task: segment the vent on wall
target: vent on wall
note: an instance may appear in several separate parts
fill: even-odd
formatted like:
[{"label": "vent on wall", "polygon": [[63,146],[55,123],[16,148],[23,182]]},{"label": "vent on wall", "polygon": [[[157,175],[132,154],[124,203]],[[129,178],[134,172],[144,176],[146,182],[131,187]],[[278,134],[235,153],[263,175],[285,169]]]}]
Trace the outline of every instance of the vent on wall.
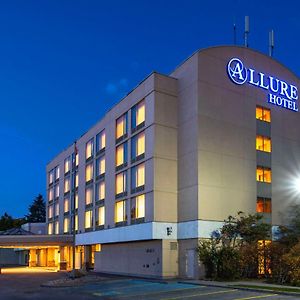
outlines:
[{"label": "vent on wall", "polygon": [[170,250],[177,250],[177,242],[170,242]]}]

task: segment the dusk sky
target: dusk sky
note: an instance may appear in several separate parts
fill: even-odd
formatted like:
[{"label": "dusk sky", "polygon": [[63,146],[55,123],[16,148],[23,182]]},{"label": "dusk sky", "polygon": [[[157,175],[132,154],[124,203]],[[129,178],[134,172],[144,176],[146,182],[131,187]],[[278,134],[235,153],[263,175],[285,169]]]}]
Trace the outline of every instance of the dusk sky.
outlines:
[{"label": "dusk sky", "polygon": [[249,46],[264,53],[268,53],[268,30],[275,29],[275,46],[274,57],[300,76],[300,6],[297,1],[200,1],[154,0],[124,1],[58,0],[14,1],[0,2],[0,97],[1,101],[0,118],[0,136],[1,140],[0,155],[0,215],[7,212],[15,217],[20,217],[27,213],[28,206],[37,194],[46,195],[46,164],[57,154],[79,137],[101,118],[105,113],[110,108],[150,73],[154,70],[168,74],[185,59],[198,49],[216,45],[233,44],[233,22],[237,23],[237,44],[243,44],[244,15],[250,15],[250,27]]}]

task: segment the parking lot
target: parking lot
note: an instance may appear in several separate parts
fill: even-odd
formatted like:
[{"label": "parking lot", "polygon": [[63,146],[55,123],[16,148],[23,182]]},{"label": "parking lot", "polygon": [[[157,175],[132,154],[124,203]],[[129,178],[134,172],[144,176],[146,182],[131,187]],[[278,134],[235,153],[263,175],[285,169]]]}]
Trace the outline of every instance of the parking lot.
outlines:
[{"label": "parking lot", "polygon": [[199,299],[219,299],[230,300],[265,299],[299,299],[299,296],[295,297],[282,295],[276,295],[276,293],[268,292],[265,293],[252,291],[239,290],[232,288],[225,288],[189,284],[172,281],[165,283],[156,281],[118,277],[99,277],[99,281],[82,284],[76,284],[71,287],[40,287],[46,282],[66,278],[66,273],[58,273],[45,269],[37,269],[33,272],[27,269],[17,269],[14,273],[13,269],[8,272],[4,271],[0,276],[0,299],[56,299],[70,299],[74,300],[85,299],[97,299],[101,300],[118,299],[143,299],[154,300]]},{"label": "parking lot", "polygon": [[145,280],[127,279],[123,279],[121,280],[117,280],[106,282],[102,285],[90,285],[85,287],[85,293],[92,295],[100,299],[131,299],[135,298],[152,300],[157,299],[163,300],[190,299],[226,299],[230,300],[263,299],[296,299],[298,298],[282,295],[278,295],[274,293],[265,293],[246,291],[228,288],[222,288],[206,286],[201,286],[189,284],[173,282],[167,283],[153,282]]}]

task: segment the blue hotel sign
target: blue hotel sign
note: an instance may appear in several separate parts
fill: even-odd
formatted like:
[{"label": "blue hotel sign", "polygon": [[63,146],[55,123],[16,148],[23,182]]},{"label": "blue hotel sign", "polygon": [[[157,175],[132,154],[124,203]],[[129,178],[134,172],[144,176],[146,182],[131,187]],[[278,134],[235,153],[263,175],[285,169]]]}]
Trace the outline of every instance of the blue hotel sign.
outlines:
[{"label": "blue hotel sign", "polygon": [[296,100],[298,100],[298,90],[296,86],[289,84],[282,80],[276,78],[272,76],[268,76],[251,68],[246,68],[241,60],[237,58],[232,58],[227,65],[227,70],[229,78],[237,85],[242,85],[247,83],[256,87],[262,88],[268,92],[268,103],[288,109],[294,111],[298,111],[297,103]]}]

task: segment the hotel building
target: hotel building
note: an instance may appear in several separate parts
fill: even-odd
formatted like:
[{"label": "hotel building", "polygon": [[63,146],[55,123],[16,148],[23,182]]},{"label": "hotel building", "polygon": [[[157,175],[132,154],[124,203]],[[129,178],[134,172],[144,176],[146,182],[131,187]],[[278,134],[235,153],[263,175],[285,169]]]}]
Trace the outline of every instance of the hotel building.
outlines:
[{"label": "hotel building", "polygon": [[292,72],[272,58],[248,48],[233,46],[222,46],[197,51],[169,75],[152,73],[114,107],[94,126],[77,140],[76,147],[72,145],[55,157],[47,166],[47,229],[49,235],[72,234],[73,214],[75,220],[76,266],[86,265],[100,272],[155,277],[185,277],[196,278],[200,273],[196,250],[199,239],[210,237],[211,233],[221,227],[223,219],[240,211],[263,214],[266,221],[276,226],[282,223],[279,213],[296,200],[297,195],[292,185],[300,169],[300,123],[297,88],[299,80]]}]

